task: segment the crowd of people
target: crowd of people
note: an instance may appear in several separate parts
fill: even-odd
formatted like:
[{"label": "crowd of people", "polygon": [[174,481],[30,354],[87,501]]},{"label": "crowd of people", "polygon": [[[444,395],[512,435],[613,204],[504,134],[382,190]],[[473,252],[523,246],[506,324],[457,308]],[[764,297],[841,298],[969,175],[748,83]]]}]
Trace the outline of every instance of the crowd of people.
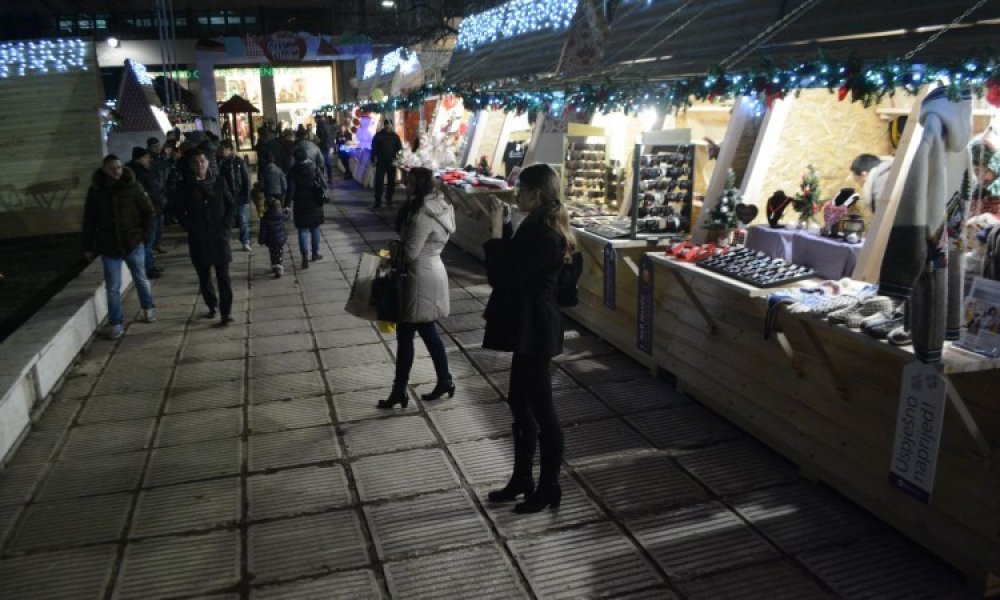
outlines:
[{"label": "crowd of people", "polygon": [[[234,151],[233,144],[210,135],[200,140],[150,139],[145,148],[135,148],[128,164],[109,154],[95,172],[86,199],[84,229],[85,253],[102,259],[109,311],[106,336],[114,340],[125,333],[120,291],[123,265],[129,269],[138,291],[143,323],[156,321],[153,289],[148,279],[163,276],[154,260],[160,252],[163,221],[175,221],[185,230],[191,259],[207,309],[206,318],[219,318],[218,327],[232,323],[231,231],[238,226],[240,247],[250,252],[249,206],[253,194],[260,218],[258,242],[267,246],[274,277],[282,276],[283,250],[288,238],[285,226],[290,217],[297,229],[303,269],[321,257],[320,240],[329,175],[323,152],[305,133],[288,146],[282,138],[264,134],[258,147],[259,179],[254,187],[245,162]],[[558,275],[576,248],[566,208],[561,201],[558,175],[550,166],[539,164],[522,170],[516,204],[525,217],[514,235],[510,207],[490,197],[492,237],[485,245],[487,277],[493,289],[485,310],[484,348],[513,353],[508,397],[514,440],[513,470],[508,484],[487,494],[490,502],[511,502],[522,496],[514,512],[536,512],[561,504],[559,475],[563,452],[563,433],[553,405],[550,360],[562,351],[563,327],[556,296]],[[406,177],[407,200],[397,215],[405,273],[397,335],[395,375],[389,397],[377,403],[382,410],[408,406],[407,386],[414,358],[414,337],[419,334],[431,357],[437,377],[435,388],[421,397],[428,402],[457,392],[436,322],[450,314],[448,274],[440,255],[456,228],[454,208],[444,199],[430,170],[416,167]],[[536,447],[540,448],[540,475],[536,486],[532,469]],[[395,172],[390,162],[376,157],[378,170]],[[394,177],[389,178],[385,201],[391,203]],[[386,128],[385,145],[395,145]]]}]

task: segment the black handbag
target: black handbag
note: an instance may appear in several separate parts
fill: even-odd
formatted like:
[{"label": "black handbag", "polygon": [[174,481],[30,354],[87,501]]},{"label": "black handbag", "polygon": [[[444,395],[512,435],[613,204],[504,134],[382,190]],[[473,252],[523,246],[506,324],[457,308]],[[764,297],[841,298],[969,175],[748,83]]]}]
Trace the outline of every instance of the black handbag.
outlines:
[{"label": "black handbag", "polygon": [[372,295],[376,308],[376,319],[380,321],[399,323],[402,311],[403,297],[407,275],[402,253],[402,243],[397,240],[389,243],[389,257],[379,268],[372,285]]},{"label": "black handbag", "polygon": [[556,292],[557,302],[560,307],[573,307],[579,304],[578,287],[583,268],[583,257],[581,252],[578,251],[573,253],[569,262],[564,263],[558,275]]}]

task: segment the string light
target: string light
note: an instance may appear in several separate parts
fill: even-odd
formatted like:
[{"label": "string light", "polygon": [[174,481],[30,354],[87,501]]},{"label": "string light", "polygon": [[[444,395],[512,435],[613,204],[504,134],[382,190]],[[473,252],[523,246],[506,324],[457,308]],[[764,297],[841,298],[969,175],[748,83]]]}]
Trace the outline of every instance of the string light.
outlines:
[{"label": "string light", "polygon": [[403,74],[408,74],[413,72],[419,65],[419,60],[416,53],[406,48],[396,48],[396,49],[382,57],[380,72],[383,76],[394,72],[398,67]]},{"label": "string light", "polygon": [[22,77],[29,75],[56,73],[63,73],[88,70],[87,57],[90,45],[79,39],[57,39],[52,40],[17,41],[0,43],[0,79],[16,76]]},{"label": "string light", "polygon": [[514,0],[500,6],[465,18],[460,25],[455,49],[473,51],[477,48],[502,39],[508,39],[530,33],[545,30],[558,30],[568,28],[577,9],[578,0],[551,0],[544,2],[533,0]]},{"label": "string light", "polygon": [[379,59],[374,58],[365,62],[363,73],[363,80],[367,80],[370,79],[376,75],[379,63]]}]

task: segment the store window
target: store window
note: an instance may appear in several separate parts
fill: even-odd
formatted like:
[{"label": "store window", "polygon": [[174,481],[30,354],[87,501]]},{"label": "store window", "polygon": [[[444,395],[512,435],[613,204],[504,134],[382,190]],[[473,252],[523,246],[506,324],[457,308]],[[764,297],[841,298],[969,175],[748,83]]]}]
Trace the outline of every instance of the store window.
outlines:
[{"label": "store window", "polygon": [[317,107],[333,104],[333,86],[332,69],[327,67],[274,68],[274,82],[277,114],[278,120],[295,129],[298,125],[314,125],[313,112]]}]

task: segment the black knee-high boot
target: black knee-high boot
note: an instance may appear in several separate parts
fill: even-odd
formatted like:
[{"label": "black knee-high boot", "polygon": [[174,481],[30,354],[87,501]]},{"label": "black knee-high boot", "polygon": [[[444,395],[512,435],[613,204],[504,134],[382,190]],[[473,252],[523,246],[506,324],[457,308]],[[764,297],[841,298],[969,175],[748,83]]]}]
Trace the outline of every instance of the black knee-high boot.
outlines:
[{"label": "black knee-high boot", "polygon": [[526,498],[534,491],[535,487],[532,471],[533,459],[535,453],[537,433],[533,430],[525,429],[516,424],[512,425],[514,448],[514,466],[511,478],[507,485],[502,489],[489,492],[488,499],[492,502],[509,502],[515,500],[519,494],[524,494]]},{"label": "black knee-high boot", "polygon": [[520,513],[531,513],[538,512],[547,507],[558,508],[561,502],[561,488],[559,480],[564,448],[564,437],[561,428],[539,434],[540,458],[540,475],[538,485],[534,492],[526,497],[525,501],[516,505],[514,511]]}]

